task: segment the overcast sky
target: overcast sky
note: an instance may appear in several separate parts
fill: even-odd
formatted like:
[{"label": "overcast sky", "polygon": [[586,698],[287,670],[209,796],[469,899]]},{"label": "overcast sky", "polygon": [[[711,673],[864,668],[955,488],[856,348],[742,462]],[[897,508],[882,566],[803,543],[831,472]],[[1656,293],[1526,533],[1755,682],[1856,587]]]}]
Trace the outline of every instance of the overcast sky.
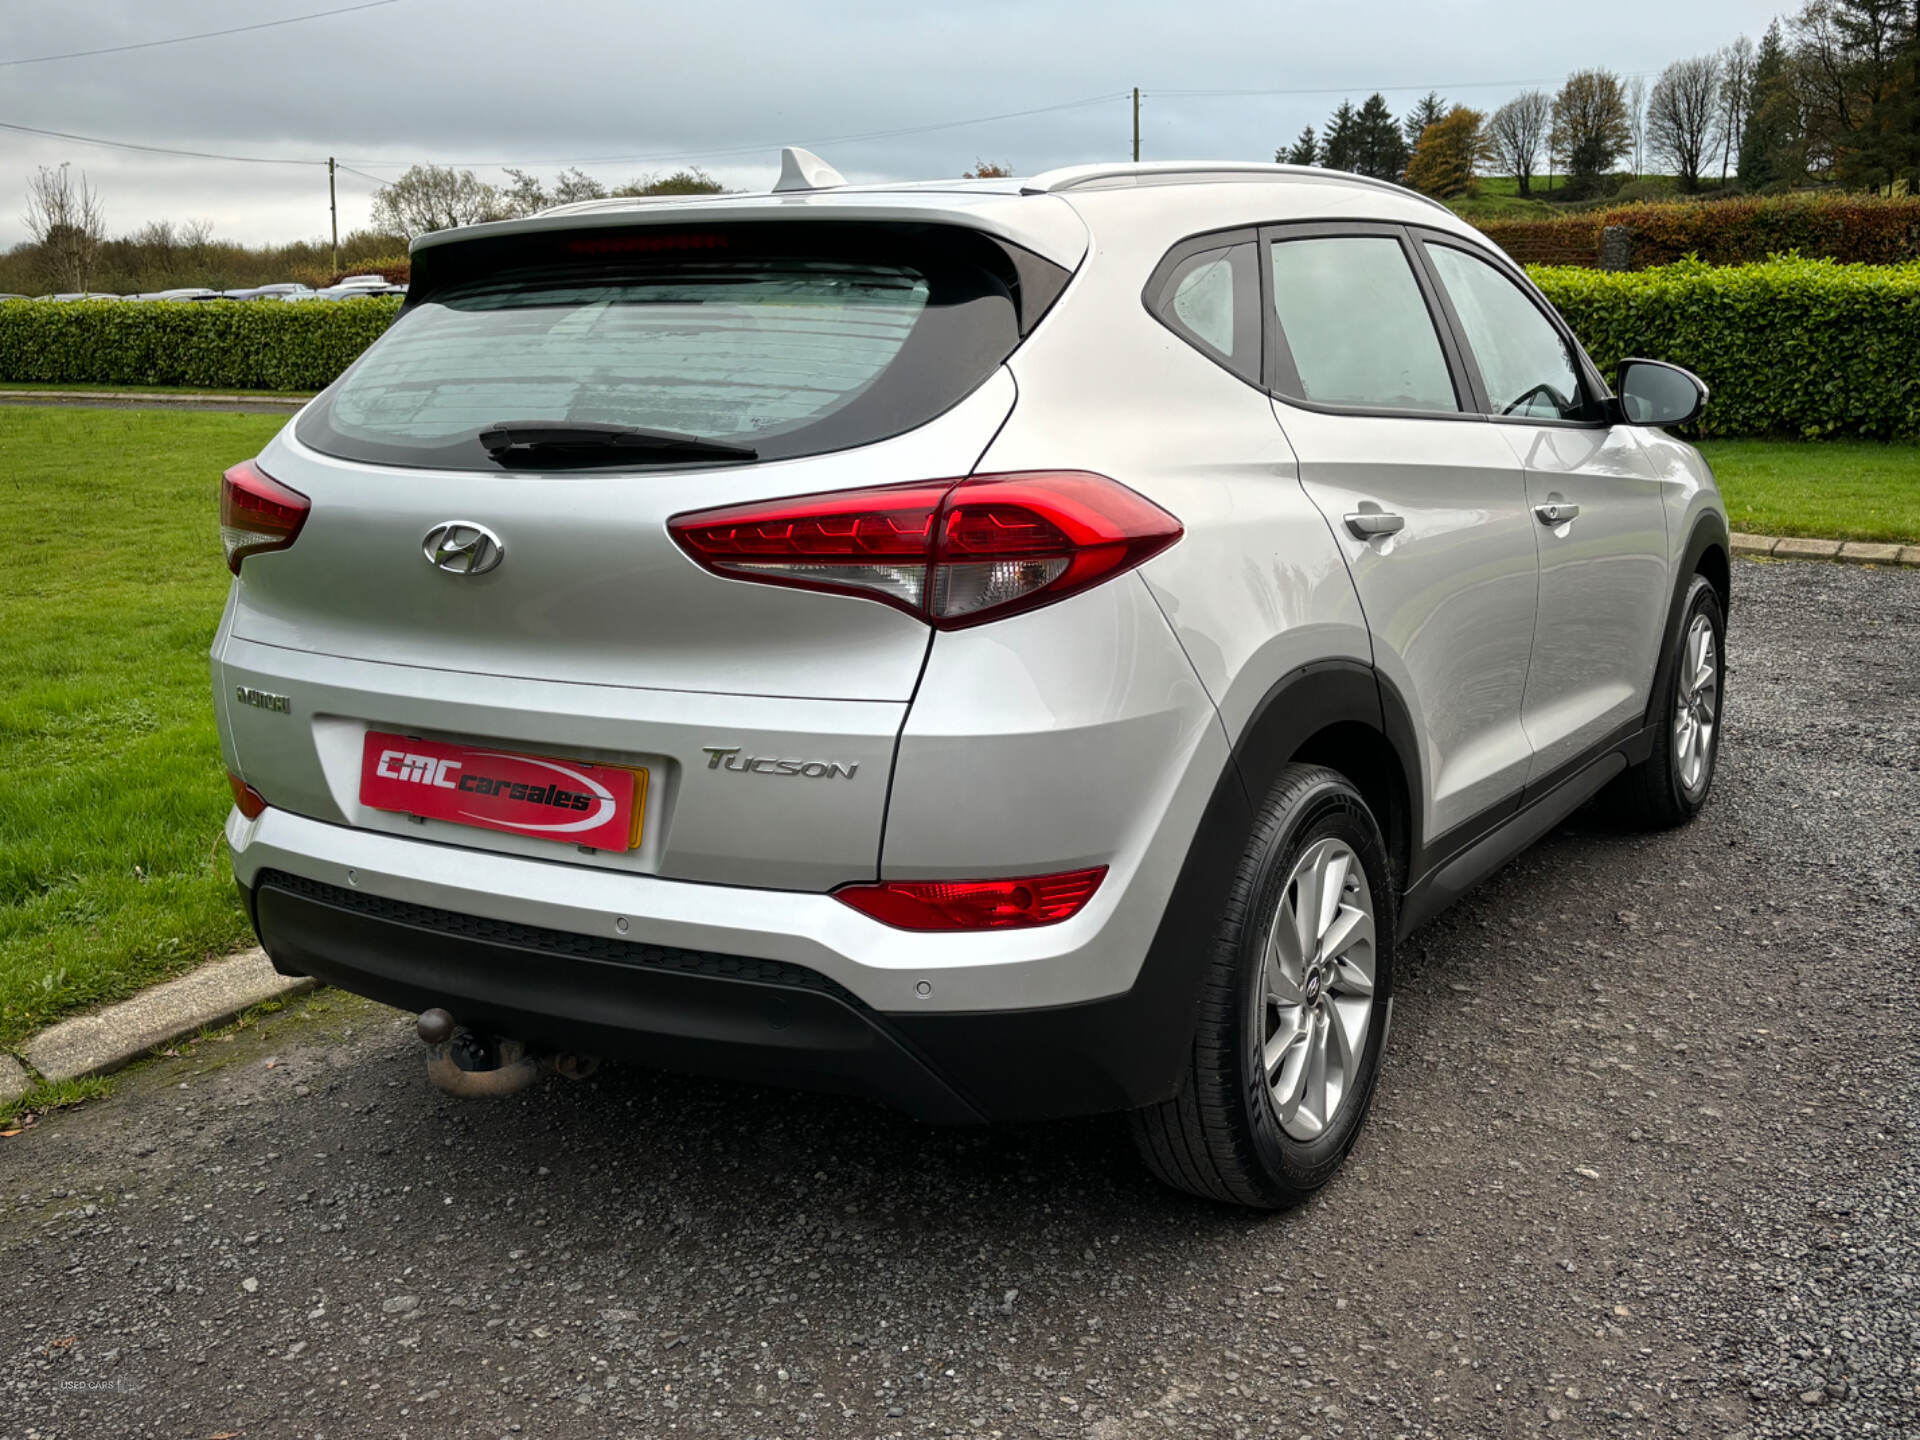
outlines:
[{"label": "overcast sky", "polygon": [[[1128,157],[1131,86],[1143,88],[1142,158],[1268,159],[1310,122],[1319,126],[1341,98],[1383,89],[1397,114],[1428,89],[1488,110],[1516,92],[1597,63],[1631,75],[1764,29],[1779,0],[1610,0],[1600,5],[1374,0],[1362,5],[1166,0],[811,3],[777,0],[642,4],[600,0],[406,0],[275,28],[117,53],[24,64],[46,55],[155,41],[334,9],[353,0],[0,0],[0,122],[158,147],[350,164],[340,178],[340,233],[366,225],[375,184],[419,160],[467,165],[496,180],[500,160],[548,173],[569,162],[611,182],[697,163],[734,188],[765,188],[777,173],[777,146],[810,143],[852,179],[952,177],[981,157],[1030,173],[1061,164]],[[115,235],[159,218],[212,220],[217,235],[253,243],[325,236],[328,222],[325,164],[252,164],[163,156],[0,130],[0,248],[24,240],[23,187],[35,166],[70,161],[96,184]],[[1200,89],[1296,93],[1182,95]]]}]

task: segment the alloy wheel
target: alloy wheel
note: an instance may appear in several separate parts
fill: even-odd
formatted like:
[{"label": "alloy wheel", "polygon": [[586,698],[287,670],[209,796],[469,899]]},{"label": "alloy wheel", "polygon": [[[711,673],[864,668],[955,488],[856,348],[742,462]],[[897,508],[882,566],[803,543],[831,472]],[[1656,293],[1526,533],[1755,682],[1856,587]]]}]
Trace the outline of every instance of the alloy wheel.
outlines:
[{"label": "alloy wheel", "polygon": [[1703,614],[1693,616],[1683,642],[1676,685],[1673,724],[1673,755],[1677,778],[1689,798],[1696,797],[1704,790],[1709,776],[1718,711],[1718,678],[1717,645],[1711,620]]},{"label": "alloy wheel", "polygon": [[1323,1135],[1357,1088],[1375,1001],[1375,910],[1365,871],[1355,851],[1341,839],[1325,838],[1307,847],[1294,866],[1267,939],[1260,979],[1256,1042],[1261,1072],[1282,1130],[1293,1140],[1310,1141]]}]

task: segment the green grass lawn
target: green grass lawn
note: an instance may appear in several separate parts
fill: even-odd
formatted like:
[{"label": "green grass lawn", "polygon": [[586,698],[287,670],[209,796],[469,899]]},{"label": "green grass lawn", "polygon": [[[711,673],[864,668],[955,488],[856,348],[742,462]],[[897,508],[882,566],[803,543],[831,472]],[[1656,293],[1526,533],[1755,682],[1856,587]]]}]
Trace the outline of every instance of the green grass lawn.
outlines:
[{"label": "green grass lawn", "polygon": [[[247,927],[235,899],[220,829],[229,801],[214,733],[205,653],[228,587],[217,535],[217,477],[227,465],[255,453],[284,421],[276,416],[0,406],[0,767],[10,780],[0,791],[0,1044],[14,1044],[55,1017],[112,998],[248,942]],[[1920,447],[1847,442],[1718,441],[1707,444],[1737,528],[1748,531],[1920,542]]]},{"label": "green grass lawn", "polygon": [[283,417],[0,406],[0,768],[9,778],[0,791],[0,1044],[14,1044],[53,1017],[136,989],[245,942],[249,934],[235,897],[220,829],[230,801],[215,739],[206,654],[230,578],[221,560],[217,521],[218,476],[227,465],[255,453],[284,421]]},{"label": "green grass lawn", "polygon": [[1845,440],[1807,441],[1715,440],[1699,446],[1715,470],[1734,530],[1757,534],[1920,543],[1920,444],[1890,444]]},{"label": "green grass lawn", "polygon": [[309,400],[316,392],[300,391],[209,389],[202,387],[164,386],[140,386],[103,383],[38,382],[0,380],[0,392],[21,391],[48,392],[102,392],[171,395],[185,395],[242,394],[248,398]]}]

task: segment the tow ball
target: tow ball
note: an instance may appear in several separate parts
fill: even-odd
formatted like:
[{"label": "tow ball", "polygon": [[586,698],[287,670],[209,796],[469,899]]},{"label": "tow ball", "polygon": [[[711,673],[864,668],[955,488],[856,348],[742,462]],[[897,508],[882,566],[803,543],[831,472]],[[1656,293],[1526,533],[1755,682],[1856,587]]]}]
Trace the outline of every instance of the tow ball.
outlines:
[{"label": "tow ball", "polygon": [[597,1071],[600,1061],[594,1057],[534,1052],[518,1039],[491,1035],[460,1026],[446,1009],[432,1008],[418,1016],[417,1033],[428,1048],[427,1075],[430,1083],[443,1092],[461,1098],[503,1098],[523,1091],[546,1072],[570,1079],[582,1079]]}]

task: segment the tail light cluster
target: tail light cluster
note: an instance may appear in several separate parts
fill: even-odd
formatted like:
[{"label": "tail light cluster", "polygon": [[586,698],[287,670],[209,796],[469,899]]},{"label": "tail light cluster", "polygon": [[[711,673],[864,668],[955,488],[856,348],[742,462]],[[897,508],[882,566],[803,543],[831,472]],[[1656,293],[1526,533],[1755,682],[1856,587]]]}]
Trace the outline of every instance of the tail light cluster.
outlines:
[{"label": "tail light cluster", "polygon": [[1025,928],[1056,923],[1075,915],[1093,895],[1107,872],[1105,866],[1062,873],[1000,880],[892,882],[843,886],[833,892],[836,899],[885,924],[909,931],[971,931]]},{"label": "tail light cluster", "polygon": [[1182,536],[1180,521],[1125,486],[1102,476],[1081,472],[1036,472],[993,475],[844,491],[734,506],[677,516],[668,525],[676,542],[701,566],[728,578],[870,598],[899,608],[942,630],[966,627],[1060,600],[1137,566]]},{"label": "tail light cluster", "polygon": [[287,548],[294,543],[309,513],[310,503],[307,497],[275,481],[250,460],[226,470],[222,482],[220,516],[221,536],[229,569],[238,576],[242,561],[249,555]]},{"label": "tail light cluster", "polygon": [[228,778],[235,804],[245,818],[250,820],[258,817],[267,807],[267,802],[261,794],[238,775],[228,771]]}]

